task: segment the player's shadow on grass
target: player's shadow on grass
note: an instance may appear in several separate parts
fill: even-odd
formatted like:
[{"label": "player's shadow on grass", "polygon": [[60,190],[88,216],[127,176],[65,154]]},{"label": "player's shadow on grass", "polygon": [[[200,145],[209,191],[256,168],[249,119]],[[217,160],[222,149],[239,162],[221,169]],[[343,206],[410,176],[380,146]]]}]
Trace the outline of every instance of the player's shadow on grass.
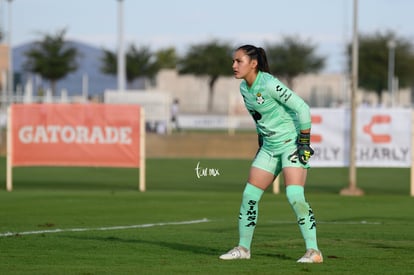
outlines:
[{"label": "player's shadow on grass", "polygon": [[[66,235],[65,237],[69,238],[73,238],[79,240],[91,241],[92,240],[96,241],[109,242],[114,242],[125,243],[132,244],[130,243],[144,244],[155,245],[174,250],[183,251],[187,251],[198,254],[202,254],[212,256],[216,256],[220,255],[226,251],[218,248],[213,248],[205,246],[199,246],[191,244],[187,244],[174,242],[170,242],[159,240],[153,240],[131,239],[125,239],[117,237],[109,236],[111,237],[92,237],[70,236]],[[294,259],[284,254],[258,253],[257,256],[261,256],[270,257],[274,259],[277,258],[281,260],[288,260],[290,261]]]},{"label": "player's shadow on grass", "polygon": [[125,239],[111,236],[109,237],[96,237],[90,238],[92,237],[70,236],[66,235],[65,237],[88,241],[94,240],[96,241],[111,242],[125,243],[132,244],[130,243],[144,244],[155,245],[175,250],[184,251],[190,251],[197,254],[216,255],[222,251],[204,246],[198,246],[190,244],[163,241],[161,240],[153,240],[131,239]]}]

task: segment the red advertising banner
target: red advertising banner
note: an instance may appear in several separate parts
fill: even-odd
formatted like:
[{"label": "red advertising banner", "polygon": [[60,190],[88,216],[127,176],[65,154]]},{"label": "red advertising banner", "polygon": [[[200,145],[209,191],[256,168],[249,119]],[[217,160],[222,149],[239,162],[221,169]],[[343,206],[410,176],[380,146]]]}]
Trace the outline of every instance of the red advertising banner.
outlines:
[{"label": "red advertising banner", "polygon": [[91,166],[114,167],[140,167],[140,134],[140,107],[136,105],[79,104],[15,104],[10,107],[11,137],[12,141],[9,148],[12,166]]}]

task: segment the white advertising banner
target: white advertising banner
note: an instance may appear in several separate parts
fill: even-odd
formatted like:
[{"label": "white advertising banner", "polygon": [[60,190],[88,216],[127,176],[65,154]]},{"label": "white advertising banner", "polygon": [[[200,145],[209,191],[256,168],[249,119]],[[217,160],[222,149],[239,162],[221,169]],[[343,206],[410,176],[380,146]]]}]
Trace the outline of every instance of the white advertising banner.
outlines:
[{"label": "white advertising banner", "polygon": [[350,119],[346,115],[346,111],[343,109],[312,109],[312,134],[311,145],[315,152],[313,157],[311,159],[311,166],[330,167],[339,167],[344,166],[347,158],[347,150],[349,141],[349,137],[346,134],[346,129]]},{"label": "white advertising banner", "polygon": [[[360,108],[357,112],[357,118],[356,131],[357,135],[356,158],[356,165],[359,167],[411,167],[411,109],[403,109],[367,108]],[[311,165],[315,167],[341,167],[349,165],[350,127],[350,109],[312,109],[312,146],[315,150],[315,154],[311,160]]]},{"label": "white advertising banner", "polygon": [[[412,109],[394,108],[359,108],[356,113],[356,166],[361,167],[411,167],[411,147],[412,127],[411,123]],[[349,166],[350,149],[350,141],[351,137],[350,128],[351,119],[350,108],[311,108],[312,126],[311,145],[315,152],[311,160],[311,167],[344,167]],[[254,129],[254,124],[251,116],[195,115],[184,115],[179,117],[180,127],[191,129],[227,129],[231,128],[242,129]]]}]

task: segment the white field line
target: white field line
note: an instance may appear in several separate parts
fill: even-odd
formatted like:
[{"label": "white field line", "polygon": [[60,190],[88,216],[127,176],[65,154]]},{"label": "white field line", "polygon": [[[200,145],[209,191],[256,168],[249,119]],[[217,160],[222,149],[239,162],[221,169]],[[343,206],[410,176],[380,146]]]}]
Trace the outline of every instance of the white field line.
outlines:
[{"label": "white field line", "polygon": [[210,222],[207,218],[203,218],[205,219],[187,221],[175,222],[166,222],[162,223],[144,224],[137,225],[121,226],[104,227],[90,228],[78,228],[60,229],[42,230],[36,231],[14,232],[10,232],[0,233],[0,237],[5,237],[19,235],[27,235],[42,234],[51,233],[70,232],[74,232],[97,231],[121,230],[129,229],[144,228],[159,226],[178,225],[184,225],[201,223]]},{"label": "white field line", "polygon": [[[210,222],[210,220],[206,218],[203,219],[188,221],[159,223],[147,224],[134,225],[124,226],[100,227],[96,228],[80,228],[58,229],[42,230],[36,231],[14,232],[10,232],[0,233],[0,237],[4,237],[20,235],[24,235],[45,234],[49,233],[72,232],[99,231],[120,230],[142,228],[146,228],[158,226],[179,225],[184,225],[201,223]],[[316,224],[326,224],[349,225],[359,225],[357,224],[366,225],[379,225],[383,223],[379,222],[357,221],[340,222],[330,221],[328,222],[320,221]],[[275,224],[297,224],[293,221],[269,221],[270,223]]]}]

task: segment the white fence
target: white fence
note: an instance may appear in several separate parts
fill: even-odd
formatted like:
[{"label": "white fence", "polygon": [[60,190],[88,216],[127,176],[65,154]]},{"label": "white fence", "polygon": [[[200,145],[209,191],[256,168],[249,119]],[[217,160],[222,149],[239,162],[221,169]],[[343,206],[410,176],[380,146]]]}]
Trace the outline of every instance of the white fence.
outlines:
[{"label": "white fence", "polygon": [[136,104],[141,106],[145,109],[147,128],[151,128],[160,133],[171,132],[170,120],[171,116],[171,107],[172,101],[169,93],[161,91],[145,90],[112,91],[109,90],[104,92],[104,102],[107,104]]}]

